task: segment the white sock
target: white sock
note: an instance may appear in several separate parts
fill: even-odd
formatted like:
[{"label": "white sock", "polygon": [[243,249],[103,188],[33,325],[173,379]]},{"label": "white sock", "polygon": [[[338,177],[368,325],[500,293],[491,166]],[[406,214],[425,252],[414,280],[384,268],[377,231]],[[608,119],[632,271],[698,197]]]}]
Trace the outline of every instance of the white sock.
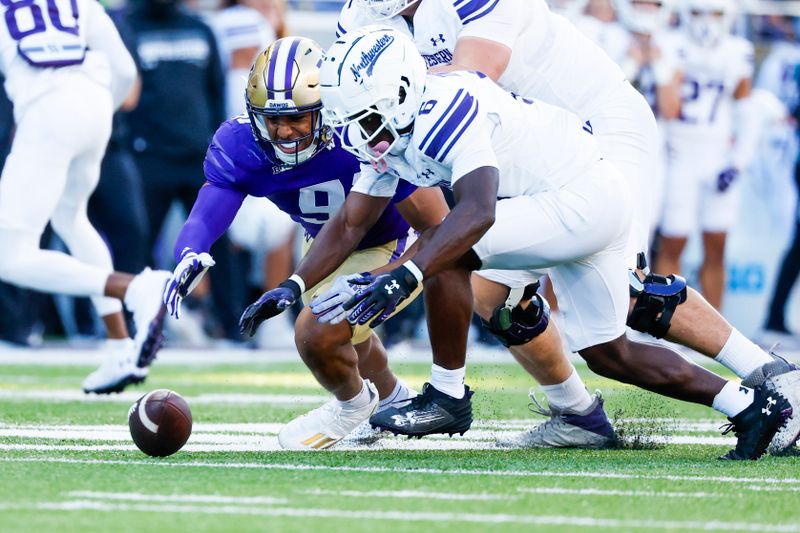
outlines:
[{"label": "white sock", "polygon": [[432,367],[430,384],[439,391],[448,395],[456,399],[462,399],[465,393],[464,384],[466,371],[466,367],[452,370],[446,369],[433,363]]},{"label": "white sock", "polygon": [[416,396],[417,392],[407,387],[407,385],[402,380],[398,379],[392,392],[387,397],[380,401],[376,412],[380,412],[392,406],[393,404],[405,401]]},{"label": "white sock", "polygon": [[751,389],[730,381],[728,381],[720,392],[714,397],[712,408],[730,417],[734,417],[752,404],[754,400],[754,391]]},{"label": "white sock", "polygon": [[362,389],[354,398],[345,401],[337,400],[342,409],[353,410],[364,408],[370,403],[371,397],[367,381],[362,379]]},{"label": "white sock", "polygon": [[545,385],[541,386],[550,406],[561,410],[566,409],[582,412],[586,410],[591,406],[593,399],[589,394],[583,382],[574,367],[573,368],[570,377],[562,383],[554,385]]},{"label": "white sock", "polygon": [[767,363],[773,361],[773,358],[734,328],[725,344],[720,352],[715,358],[715,360],[735,373],[738,377],[743,378],[750,374],[754,370]]}]

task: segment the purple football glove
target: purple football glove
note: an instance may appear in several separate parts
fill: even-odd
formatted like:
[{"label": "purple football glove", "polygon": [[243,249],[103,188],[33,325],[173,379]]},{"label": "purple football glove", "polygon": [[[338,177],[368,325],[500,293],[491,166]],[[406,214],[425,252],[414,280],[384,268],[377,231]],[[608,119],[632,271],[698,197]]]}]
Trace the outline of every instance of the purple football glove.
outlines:
[{"label": "purple football glove", "polygon": [[381,324],[395,312],[402,301],[409,297],[419,283],[414,275],[406,267],[401,266],[388,273],[377,276],[369,286],[359,292],[343,305],[344,310],[350,311],[348,318],[349,323],[362,325],[372,321],[369,327],[375,327]]},{"label": "purple football glove", "polygon": [[255,302],[247,307],[240,319],[239,326],[241,334],[247,334],[252,337],[262,322],[268,319],[278,315],[295,303],[301,297],[301,290],[299,285],[295,282],[291,280],[285,280],[276,288],[266,292]]},{"label": "purple football glove", "polygon": [[734,167],[729,167],[724,170],[718,175],[717,182],[717,188],[718,192],[725,192],[730,186],[738,177],[739,173],[738,169]]}]

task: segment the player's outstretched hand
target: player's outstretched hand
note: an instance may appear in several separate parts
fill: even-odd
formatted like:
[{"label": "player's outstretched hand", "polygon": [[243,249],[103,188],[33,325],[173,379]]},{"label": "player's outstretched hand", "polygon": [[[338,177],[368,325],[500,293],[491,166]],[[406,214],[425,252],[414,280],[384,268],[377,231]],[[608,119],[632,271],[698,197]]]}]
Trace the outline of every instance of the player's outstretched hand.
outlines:
[{"label": "player's outstretched hand", "polygon": [[724,170],[718,175],[717,184],[717,190],[724,193],[737,178],[739,174],[739,170],[734,167],[729,167]]},{"label": "player's outstretched hand", "polygon": [[388,273],[377,276],[369,286],[355,294],[350,300],[343,304],[343,308],[350,312],[347,318],[350,323],[362,325],[372,320],[369,327],[376,327],[384,322],[395,311],[402,301],[409,297],[419,283],[412,273],[405,266],[401,266]]},{"label": "player's outstretched hand", "polygon": [[182,301],[199,283],[207,270],[216,264],[211,255],[205,252],[198,254],[189,250],[185,250],[181,259],[174,271],[172,277],[165,286],[163,301],[171,315],[176,318],[180,318],[180,309]]},{"label": "player's outstretched hand", "polygon": [[347,317],[348,312],[342,305],[374,281],[375,277],[367,272],[358,274],[350,274],[337,277],[333,283],[326,291],[311,300],[310,309],[320,323],[338,324]]},{"label": "player's outstretched hand", "polygon": [[295,303],[301,297],[301,290],[298,284],[291,280],[286,280],[280,284],[276,288],[266,292],[255,302],[246,308],[240,319],[239,326],[241,334],[247,334],[252,337],[262,322],[268,319],[278,315]]}]

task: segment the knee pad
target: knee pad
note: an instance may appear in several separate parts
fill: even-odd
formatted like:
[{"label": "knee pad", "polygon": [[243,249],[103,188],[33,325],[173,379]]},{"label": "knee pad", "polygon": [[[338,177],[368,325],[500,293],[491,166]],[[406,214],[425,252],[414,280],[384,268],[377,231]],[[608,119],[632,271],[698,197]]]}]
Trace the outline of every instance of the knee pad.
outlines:
[{"label": "knee pad", "polygon": [[[506,302],[495,308],[489,321],[481,319],[482,325],[506,347],[526,344],[545,331],[549,322],[550,310],[546,300],[536,293],[539,286],[538,282],[521,289],[512,289]],[[531,299],[529,306],[524,309],[519,305],[519,301]]]},{"label": "knee pad", "polygon": [[627,325],[637,331],[647,333],[657,338],[661,338],[665,336],[670,326],[670,322],[677,306],[686,301],[687,295],[687,284],[685,278],[676,275],[662,276],[648,274],[642,281],[635,272],[631,272],[630,294],[632,298],[636,298],[633,309],[628,317]]}]

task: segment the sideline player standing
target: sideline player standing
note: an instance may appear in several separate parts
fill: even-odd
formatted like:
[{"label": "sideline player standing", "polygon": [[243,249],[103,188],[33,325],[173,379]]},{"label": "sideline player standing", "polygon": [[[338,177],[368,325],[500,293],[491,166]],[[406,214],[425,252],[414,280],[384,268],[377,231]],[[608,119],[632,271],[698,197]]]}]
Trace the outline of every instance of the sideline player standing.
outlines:
[{"label": "sideline player standing", "polygon": [[[577,117],[561,109],[506,93],[480,73],[455,73],[425,76],[425,65],[411,41],[404,34],[384,26],[371,26],[345,36],[329,49],[321,70],[321,89],[326,117],[343,140],[343,146],[374,166],[363,165],[355,190],[379,197],[392,196],[402,178],[424,187],[442,183],[452,186],[457,204],[442,224],[422,236],[415,257],[389,273],[380,275],[345,305],[350,323],[382,322],[425,279],[449,268],[490,268],[519,270],[532,278],[545,272],[551,276],[557,296],[565,304],[564,325],[569,348],[585,357],[593,369],[606,376],[631,382],[632,376],[606,362],[645,355],[624,336],[629,301],[625,267],[631,204],[624,177],[602,158],[598,145]],[[758,459],[792,410],[787,400],[774,390],[770,380],[754,389],[738,386],[694,365],[676,366],[672,359],[678,356],[666,348],[649,346],[647,357],[652,357],[645,389],[711,407],[724,389],[729,401],[731,425],[739,440],[726,459]],[[302,279],[314,279],[314,271],[326,270],[336,254],[319,253],[332,243],[319,238],[314,256],[310,252],[296,270]],[[396,427],[417,423],[416,417],[426,414],[418,409],[393,416]],[[519,144],[536,148],[536,158],[514,148]]]},{"label": "sideline player standing", "polygon": [[[323,50],[314,41],[296,36],[277,40],[259,54],[250,72],[246,93],[248,114],[225,121],[217,130],[204,163],[206,181],[175,244],[176,268],[163,296],[172,314],[179,316],[181,302],[214,263],[208,250],[230,225],[246,196],[266,197],[305,228],[307,248],[344,201],[359,173],[358,161],[338,145],[321,121],[318,72]],[[385,350],[368,325],[320,324],[306,307],[297,319],[294,341],[303,360],[321,384],[336,398],[287,424],[277,435],[281,446],[290,449],[327,449],[365,422],[373,412],[416,395],[388,369]],[[372,220],[356,222],[366,224],[341,268],[307,286],[295,275],[264,295],[244,312],[241,332],[252,335],[264,319],[265,310],[285,310],[307,292],[306,300],[327,289],[338,274],[375,270],[398,258],[408,245],[409,227],[405,216],[419,232],[439,223],[448,210],[439,189],[419,189],[407,184],[394,196],[394,203]],[[369,276],[360,282],[364,285],[372,281]]]},{"label": "sideline player standing", "polygon": [[663,215],[660,224],[661,238],[656,271],[680,273],[680,259],[688,239],[697,229],[701,230],[704,251],[699,280],[705,297],[716,309],[721,309],[725,280],[724,254],[727,233],[736,218],[739,186],[737,176],[746,169],[755,154],[760,131],[749,120],[754,54],[752,43],[730,33],[736,15],[732,0],[686,0],[682,14],[683,31],[671,32],[669,38],[659,42],[662,54],[656,62],[660,69],[675,72],[658,90],[658,109],[666,122],[667,172]]},{"label": "sideline player standing", "polygon": [[[636,193],[649,190],[648,179],[658,173],[660,140],[653,115],[645,99],[627,82],[620,68],[564,18],[550,12],[543,0],[454,0],[353,0],[344,6],[337,30],[339,35],[379,18],[406,35],[410,34],[429,67],[438,70],[473,70],[483,72],[508,90],[564,107],[579,116],[596,138],[602,153],[628,180],[628,187],[635,199],[633,227],[628,245],[629,268],[634,266],[633,257],[647,249],[652,208],[649,194]],[[720,362],[743,378],[762,366],[774,360],[733,327],[698,293],[681,280],[671,285],[668,278],[631,276],[631,293],[636,295],[628,324],[639,331],[678,342]],[[564,358],[555,328],[542,329],[525,323],[514,323],[518,335],[510,335],[508,330],[499,332],[512,347],[512,353],[539,382],[547,385],[548,400],[569,412],[592,415],[593,402],[570,363]],[[534,280],[522,272],[481,271],[472,276],[477,310],[489,322],[492,310],[512,309],[520,315],[519,297],[509,292],[509,287],[519,291]],[[464,389],[455,385],[465,376],[464,359],[447,358],[447,381],[437,379],[441,372],[436,348],[431,384],[458,399]],[[630,380],[647,374],[650,363],[632,358],[603,361],[605,366],[628,368]],[[796,404],[800,403],[797,387],[786,377],[776,386]],[[781,442],[793,443],[800,431],[800,417],[793,417]],[[396,413],[385,413],[385,423]]]},{"label": "sideline player standing", "polygon": [[[75,0],[70,5],[38,0],[3,3],[4,18],[0,25],[0,71],[6,77],[5,87],[14,105],[17,132],[0,180],[0,249],[4,257],[0,264],[0,278],[13,284],[46,292],[90,297],[107,328],[109,339],[104,350],[109,353],[101,367],[86,378],[81,386],[87,392],[105,393],[119,391],[129,384],[144,381],[149,366],[161,344],[164,310],[159,297],[169,273],[145,270],[137,276],[113,271],[111,255],[102,239],[89,222],[86,211],[88,199],[98,182],[101,161],[111,132],[112,114],[128,93],[136,77],[135,66],[110,18],[97,1]],[[71,255],[39,249],[39,240],[48,222],[70,250]],[[122,313],[121,299],[133,313],[137,329],[135,339],[130,339]]]}]

